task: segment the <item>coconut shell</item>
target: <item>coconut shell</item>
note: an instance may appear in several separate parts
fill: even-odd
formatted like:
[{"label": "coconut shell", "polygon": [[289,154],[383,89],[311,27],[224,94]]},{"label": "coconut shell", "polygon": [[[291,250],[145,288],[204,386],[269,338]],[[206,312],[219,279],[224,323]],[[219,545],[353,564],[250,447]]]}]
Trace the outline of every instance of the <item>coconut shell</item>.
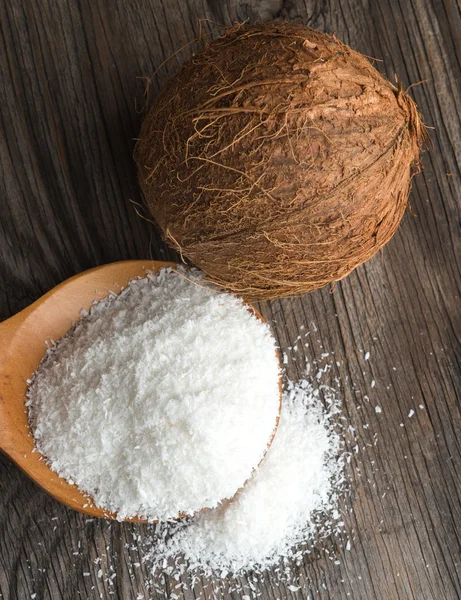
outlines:
[{"label": "coconut shell", "polygon": [[402,89],[385,79],[366,58],[331,36],[297,24],[272,22],[262,25],[233,27],[186,63],[180,72],[172,78],[146,113],[135,152],[141,186],[148,206],[164,235],[165,241],[207,274],[210,280],[247,298],[262,300],[301,294],[339,280],[376,253],[394,235],[407,206],[412,173],[418,170],[420,150],[427,134],[415,103]]}]

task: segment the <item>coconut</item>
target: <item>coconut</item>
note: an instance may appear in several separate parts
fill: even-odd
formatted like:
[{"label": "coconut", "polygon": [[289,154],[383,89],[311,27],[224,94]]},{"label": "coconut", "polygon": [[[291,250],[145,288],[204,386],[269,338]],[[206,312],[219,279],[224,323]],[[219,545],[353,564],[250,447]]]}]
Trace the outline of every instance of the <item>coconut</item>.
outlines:
[{"label": "coconut", "polygon": [[301,294],[341,279],[376,253],[394,234],[407,207],[411,176],[419,167],[419,152],[427,134],[416,105],[404,91],[384,78],[366,58],[334,37],[300,25],[285,22],[271,22],[263,25],[235,26],[183,65],[182,70],[172,78],[146,113],[135,152],[141,186],[147,204],[167,243],[205,272],[210,280],[250,299],[262,300]]}]

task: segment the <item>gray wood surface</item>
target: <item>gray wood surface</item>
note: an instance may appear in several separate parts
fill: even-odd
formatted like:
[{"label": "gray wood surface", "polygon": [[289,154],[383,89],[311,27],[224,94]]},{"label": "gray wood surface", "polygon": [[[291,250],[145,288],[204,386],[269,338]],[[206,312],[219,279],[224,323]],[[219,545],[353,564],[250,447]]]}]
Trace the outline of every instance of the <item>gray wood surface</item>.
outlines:
[{"label": "gray wood surface", "polygon": [[[424,172],[414,180],[411,202],[415,217],[407,213],[396,236],[381,253],[334,288],[321,290],[301,299],[280,301],[260,307],[265,316],[275,319],[274,328],[283,348],[292,344],[302,324],[312,330],[306,357],[313,360],[324,351],[335,351],[347,418],[359,437],[360,450],[350,466],[352,496],[345,503],[347,529],[352,538],[351,549],[339,553],[339,566],[323,553],[307,559],[299,571],[302,589],[294,594],[268,574],[255,590],[265,600],[283,598],[350,600],[454,599],[461,597],[461,453],[460,252],[461,76],[461,9],[457,0],[224,0],[39,0],[8,0],[0,4],[0,318],[19,311],[60,281],[86,268],[120,259],[172,257],[151,225],[137,217],[132,203],[140,200],[131,152],[139,127],[145,81],[164,60],[202,31],[244,20],[289,18],[337,35],[355,49],[383,61],[376,64],[391,79],[397,74],[404,87],[425,80],[411,91],[432,131],[433,150],[424,155]],[[147,567],[136,567],[146,526],[93,521],[64,508],[41,492],[6,457],[0,457],[0,598],[4,600],[97,598],[127,600],[170,597],[172,591],[181,598],[239,597],[214,580],[195,592],[175,590],[176,580],[159,576],[155,589],[146,589]],[[152,82],[153,94],[193,51],[189,45],[161,68]],[[289,363],[289,376],[297,378],[304,360]],[[371,351],[369,362],[361,350]]]}]

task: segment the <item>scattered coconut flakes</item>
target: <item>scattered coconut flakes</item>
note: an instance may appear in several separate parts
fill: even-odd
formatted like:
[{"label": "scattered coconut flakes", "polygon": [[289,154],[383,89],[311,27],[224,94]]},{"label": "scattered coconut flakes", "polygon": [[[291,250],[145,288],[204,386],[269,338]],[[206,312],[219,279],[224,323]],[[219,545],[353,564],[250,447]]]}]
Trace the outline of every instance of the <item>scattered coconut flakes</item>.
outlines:
[{"label": "scattered coconut flakes", "polygon": [[310,382],[304,379],[296,383],[288,382],[284,392],[282,413],[275,438],[264,460],[254,475],[232,500],[224,502],[215,509],[202,511],[189,520],[157,525],[153,538],[148,542],[152,546],[143,559],[151,563],[152,574],[165,569],[166,560],[176,559],[174,570],[178,568],[178,557],[183,556],[190,570],[209,576],[230,572],[237,575],[256,570],[260,573],[274,565],[282,558],[300,560],[303,554],[309,551],[307,544],[321,532],[322,538],[344,525],[337,509],[339,497],[345,485],[343,441],[334,424],[334,418],[341,410],[333,389],[322,385],[322,394],[328,410],[324,408],[318,389],[314,389]]},{"label": "scattered coconut flakes", "polygon": [[199,271],[187,271],[187,278],[169,269],[162,269],[158,275],[135,280],[120,294],[96,303],[71,332],[48,350],[29,388],[30,418],[37,446],[57,473],[93,497],[97,505],[116,513],[119,519],[138,515],[150,519],[164,519],[214,506],[222,499],[232,497],[249,477],[262,458],[272,435],[279,410],[279,370],[275,341],[267,324],[261,322],[240,299],[203,283]]},{"label": "scattered coconut flakes", "polygon": [[[182,557],[174,557],[164,561],[162,570],[164,575],[154,568],[148,579],[144,582],[147,595],[139,593],[139,599],[153,600],[159,597],[168,597],[168,593],[157,582],[165,580],[170,576],[177,581],[181,578],[186,578],[188,586],[184,583],[185,589],[194,590],[193,596],[199,600],[209,596],[211,588],[214,600],[221,600],[228,597],[234,593],[246,600],[260,597],[267,583],[267,574],[255,572],[246,575],[245,579],[238,578],[232,579],[228,576],[223,580],[202,578],[196,571],[188,571],[188,566]],[[300,584],[298,564],[300,564],[304,553],[323,552],[332,559],[336,556],[336,548],[329,549],[329,541],[320,537],[313,545],[310,541],[303,542],[309,545],[309,550],[295,551],[291,559],[283,560],[273,567],[269,575],[271,579],[286,585]],[[138,552],[141,559],[146,560],[146,551],[149,557],[152,551],[153,538],[157,525],[140,526],[144,532],[143,537],[132,531],[133,540],[139,545],[133,545],[132,550]],[[348,422],[345,414],[338,414],[337,418],[343,429],[341,435],[347,438],[349,447],[356,441],[355,429]],[[353,528],[347,535],[345,539],[346,543],[342,542],[345,524],[341,521],[335,524],[334,536],[342,536],[336,540],[347,551],[351,551],[351,539],[355,539]],[[113,564],[107,565],[106,561],[112,561],[117,559],[117,552],[108,545],[106,549],[108,554],[103,554],[105,566],[111,572],[114,568]],[[343,456],[348,464],[359,459],[350,452],[344,452]],[[341,377],[334,377],[333,381],[336,386],[340,385]],[[94,561],[97,565],[102,562],[99,557]],[[106,523],[105,527],[110,531],[111,527],[110,523]],[[376,432],[373,436],[375,446],[377,442]],[[337,512],[333,511],[331,515],[336,516]],[[310,600],[312,596],[308,595],[306,600]],[[361,475],[358,470],[356,474]]]}]

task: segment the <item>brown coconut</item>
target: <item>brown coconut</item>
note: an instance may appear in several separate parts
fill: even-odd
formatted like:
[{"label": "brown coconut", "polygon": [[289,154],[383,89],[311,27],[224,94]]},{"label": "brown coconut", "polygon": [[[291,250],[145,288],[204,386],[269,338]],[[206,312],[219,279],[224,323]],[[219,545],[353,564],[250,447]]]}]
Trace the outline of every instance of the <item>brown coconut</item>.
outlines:
[{"label": "brown coconut", "polygon": [[167,243],[205,272],[212,281],[248,298],[261,300],[301,294],[341,279],[375,254],[394,234],[407,206],[413,166],[418,168],[420,148],[427,134],[414,101],[398,86],[393,85],[372,66],[368,59],[333,37],[300,25],[283,22],[271,22],[263,25],[234,27],[187,62],[179,73],[171,79],[146,114],[135,150],[140,182],[147,204]]}]

